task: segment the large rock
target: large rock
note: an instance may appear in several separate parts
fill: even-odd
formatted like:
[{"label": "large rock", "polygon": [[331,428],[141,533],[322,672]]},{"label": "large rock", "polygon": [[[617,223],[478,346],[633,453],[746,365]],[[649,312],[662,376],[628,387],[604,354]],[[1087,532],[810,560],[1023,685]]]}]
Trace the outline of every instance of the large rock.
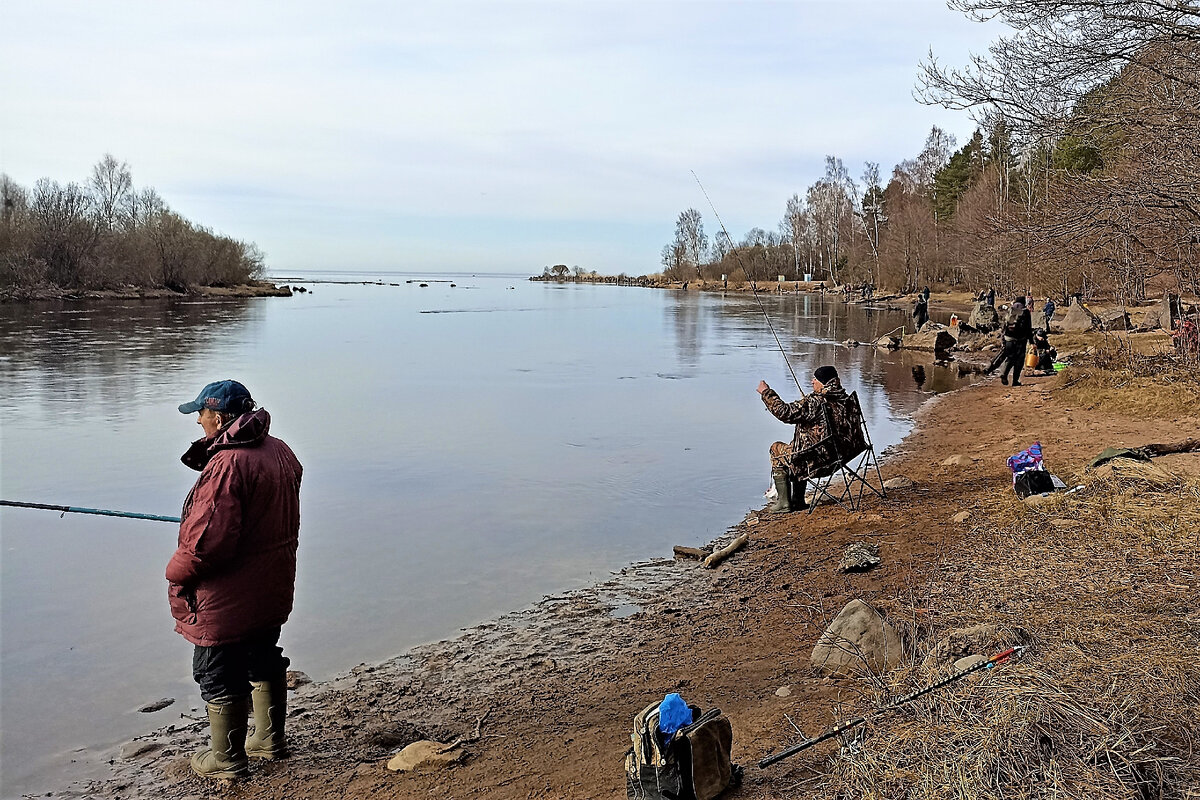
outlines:
[{"label": "large rock", "polygon": [[910,349],[936,351],[946,351],[955,346],[957,342],[955,338],[945,327],[931,323],[927,323],[916,333],[912,334],[904,333],[901,342],[901,348]]},{"label": "large rock", "polygon": [[905,654],[899,634],[877,611],[862,601],[857,599],[848,603],[819,638],[812,652],[811,662],[822,675],[860,675],[864,669],[877,673],[899,666]]},{"label": "large rock", "polygon": [[1047,328],[1045,314],[1043,311],[1031,311],[1031,326],[1034,330],[1039,329],[1046,330]]},{"label": "large rock", "polygon": [[1122,308],[1117,308],[1102,311],[1097,314],[1099,321],[1098,327],[1102,330],[1109,331],[1122,331],[1130,329],[1130,317],[1127,311]]},{"label": "large rock", "polygon": [[396,772],[430,771],[445,768],[463,760],[466,752],[458,745],[451,747],[445,744],[429,740],[421,740],[412,743],[405,747],[388,761],[387,769]]},{"label": "large rock", "polygon": [[1076,302],[1068,308],[1066,313],[1062,318],[1059,324],[1064,332],[1079,332],[1088,331],[1097,325],[1097,319],[1080,304]]},{"label": "large rock", "polygon": [[912,480],[904,476],[897,476],[884,481],[883,486],[885,490],[897,490],[909,488],[914,485]]},{"label": "large rock", "polygon": [[994,306],[990,305],[985,302],[980,302],[975,304],[974,308],[968,320],[968,325],[974,329],[986,331],[998,329],[1000,322],[998,314]]}]

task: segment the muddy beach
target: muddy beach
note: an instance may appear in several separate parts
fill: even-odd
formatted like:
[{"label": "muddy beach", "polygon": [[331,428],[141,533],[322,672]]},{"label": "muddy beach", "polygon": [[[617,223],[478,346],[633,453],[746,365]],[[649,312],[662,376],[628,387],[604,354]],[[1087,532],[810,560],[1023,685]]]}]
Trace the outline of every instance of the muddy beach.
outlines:
[{"label": "muddy beach", "polygon": [[[214,788],[191,775],[186,759],[207,731],[195,710],[175,725],[95,758],[111,761],[112,779],[72,787],[52,797],[156,797],[165,800],[212,796],[321,800],[338,797],[600,798],[624,796],[623,760],[633,713],[673,690],[695,705],[721,708],[734,724],[733,760],[746,767],[745,782],[729,797],[758,799],[833,792],[837,742],[830,742],[763,770],[757,760],[844,717],[870,708],[878,684],[863,678],[821,678],[809,664],[809,654],[820,632],[846,603],[859,597],[874,606],[905,634],[915,666],[948,627],[998,622],[1000,632],[1023,629],[1036,644],[1013,675],[1035,668],[1053,671],[1062,654],[1054,629],[1033,623],[1041,613],[1080,602],[1068,590],[1031,601],[1019,583],[985,598],[959,592],[970,574],[990,568],[978,538],[1011,517],[1047,530],[1070,530],[1070,511],[1029,511],[1014,496],[1003,458],[1040,438],[1051,466],[1071,482],[1105,444],[1135,446],[1200,429],[1195,411],[1154,416],[1118,414],[1072,402],[1058,377],[1034,377],[1016,389],[989,382],[942,396],[922,408],[916,430],[886,457],[884,479],[904,475],[913,485],[868,502],[858,514],[834,506],[785,516],[752,513],[715,542],[719,545],[748,532],[750,544],[711,571],[690,560],[665,558],[634,565],[589,588],[552,597],[379,664],[364,664],[329,682],[301,686],[292,694],[288,726],[294,754],[290,760],[257,765],[248,781]],[[467,739],[461,764],[430,773],[390,773],[385,764],[404,745],[420,739],[450,740]],[[1140,591],[1162,593],[1159,615],[1172,615],[1186,633],[1170,647],[1193,647],[1200,631],[1197,609],[1167,606],[1200,590],[1195,570],[1149,579]],[[879,544],[883,564],[864,574],[841,574],[834,568],[846,545],[856,542]],[[1200,453],[1158,459],[1181,480],[1180,503],[1200,477]],[[1154,554],[1126,554],[1127,569],[1158,570]],[[1087,565],[1063,565],[1064,576]]]}]

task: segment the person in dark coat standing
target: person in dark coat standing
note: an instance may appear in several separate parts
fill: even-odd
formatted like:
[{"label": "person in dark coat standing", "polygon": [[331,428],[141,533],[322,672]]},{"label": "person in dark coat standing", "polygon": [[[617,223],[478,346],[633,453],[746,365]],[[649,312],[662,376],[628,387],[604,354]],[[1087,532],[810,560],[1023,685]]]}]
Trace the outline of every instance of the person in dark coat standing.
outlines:
[{"label": "person in dark coat standing", "polygon": [[988,288],[986,295],[986,301],[988,305],[994,307],[995,305],[995,288]]},{"label": "person in dark coat standing", "polygon": [[[206,385],[195,401],[178,406],[181,413],[196,413],[205,435],[190,446],[181,462],[200,473],[184,504],[176,550],[166,568],[169,600],[177,631],[194,645],[193,675],[206,702],[212,745],[193,754],[191,768],[202,777],[239,778],[248,775],[248,756],[273,760],[288,755],[283,729],[286,712],[286,671],[289,663],[277,641],[293,607],[300,516],[299,493],[303,467],[287,444],[269,434],[271,417],[265,409],[258,409],[247,388],[236,381],[226,380]],[[253,707],[255,732],[247,739],[247,715]]]},{"label": "person in dark coat standing", "polygon": [[1011,305],[1010,310],[1001,330],[1003,348],[1000,356],[988,371],[998,366],[1001,360],[1005,364],[1001,374],[1001,384],[1008,385],[1008,374],[1012,372],[1012,386],[1021,386],[1020,379],[1025,359],[1027,347],[1033,335],[1032,329],[1031,314],[1025,306],[1022,298],[1017,298]]},{"label": "person in dark coat standing", "polygon": [[927,300],[924,296],[919,294],[912,313],[916,330],[919,331],[923,325],[929,320]]},{"label": "person in dark coat standing", "polygon": [[1043,313],[1045,318],[1045,327],[1047,332],[1049,331],[1050,325],[1056,310],[1056,305],[1053,300],[1054,299],[1048,297],[1043,309]]}]

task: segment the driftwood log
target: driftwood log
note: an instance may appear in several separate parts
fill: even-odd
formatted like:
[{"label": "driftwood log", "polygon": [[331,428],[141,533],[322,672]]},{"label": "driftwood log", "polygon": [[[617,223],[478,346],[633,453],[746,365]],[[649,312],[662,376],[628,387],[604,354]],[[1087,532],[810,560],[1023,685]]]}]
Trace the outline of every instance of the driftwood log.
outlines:
[{"label": "driftwood log", "polygon": [[1138,448],[1151,456],[1158,456],[1177,453],[1191,452],[1200,450],[1200,438],[1190,438],[1180,442],[1159,444],[1148,444]]},{"label": "driftwood log", "polygon": [[748,542],[749,534],[742,534],[733,540],[730,544],[725,547],[715,551],[704,559],[704,566],[708,568],[713,568],[730,555],[742,547]]},{"label": "driftwood log", "polygon": [[683,557],[701,560],[705,559],[711,555],[711,551],[707,549],[697,548],[682,546],[675,546],[673,550],[676,557]]}]

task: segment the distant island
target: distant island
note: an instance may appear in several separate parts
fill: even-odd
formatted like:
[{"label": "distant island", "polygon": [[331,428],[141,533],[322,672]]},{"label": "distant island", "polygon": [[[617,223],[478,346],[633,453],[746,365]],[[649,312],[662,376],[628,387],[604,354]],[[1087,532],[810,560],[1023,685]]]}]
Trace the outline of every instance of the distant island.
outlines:
[{"label": "distant island", "polygon": [[46,299],[85,296],[159,297],[193,293],[246,296],[290,296],[290,289],[263,282],[264,255],[254,243],[233,239],[191,222],[172,210],[153,187],[136,189],[128,164],[107,154],[94,166],[87,181],[62,183],[43,177],[29,190],[0,173],[0,300]]}]

